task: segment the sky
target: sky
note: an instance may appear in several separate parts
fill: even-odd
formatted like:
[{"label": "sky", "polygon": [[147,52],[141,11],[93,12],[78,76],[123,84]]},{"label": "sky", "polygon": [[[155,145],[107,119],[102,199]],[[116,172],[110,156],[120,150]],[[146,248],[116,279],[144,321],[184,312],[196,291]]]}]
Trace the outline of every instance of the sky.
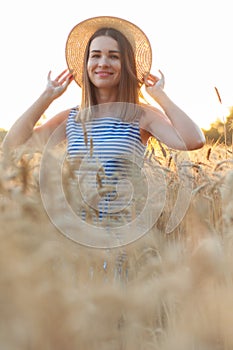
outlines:
[{"label": "sky", "polygon": [[[153,52],[153,59],[151,72],[156,75],[159,69],[164,73],[166,81],[165,90],[169,97],[185,111],[199,126],[206,129],[218,118],[225,120],[229,107],[233,105],[233,57],[232,42],[233,38],[232,19],[232,0],[145,0],[140,2],[136,0],[98,1],[58,0],[9,0],[2,3],[0,8],[1,68],[1,105],[0,128],[9,129],[17,119],[39,96],[43,91],[46,85],[48,71],[52,70],[53,78],[66,68],[65,47],[67,37],[71,29],[78,23],[90,17],[106,15],[121,17],[132,22],[141,28],[150,40]],[[77,105],[80,99],[80,90],[76,83],[72,82],[67,91],[49,107],[45,113],[48,118],[63,110]],[[221,105],[216,94],[216,86],[223,100]]]}]

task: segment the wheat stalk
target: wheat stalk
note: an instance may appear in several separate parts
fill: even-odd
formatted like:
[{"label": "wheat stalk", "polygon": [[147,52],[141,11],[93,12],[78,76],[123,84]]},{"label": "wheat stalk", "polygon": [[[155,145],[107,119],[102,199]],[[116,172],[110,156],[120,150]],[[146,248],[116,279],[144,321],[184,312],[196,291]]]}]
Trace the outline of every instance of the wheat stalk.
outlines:
[{"label": "wheat stalk", "polygon": [[[227,159],[227,137],[226,122],[225,116],[224,114],[222,115],[224,130],[224,141],[225,147],[226,157]],[[214,87],[216,93],[220,104],[222,105],[222,100],[219,92],[217,88],[218,87]]]}]

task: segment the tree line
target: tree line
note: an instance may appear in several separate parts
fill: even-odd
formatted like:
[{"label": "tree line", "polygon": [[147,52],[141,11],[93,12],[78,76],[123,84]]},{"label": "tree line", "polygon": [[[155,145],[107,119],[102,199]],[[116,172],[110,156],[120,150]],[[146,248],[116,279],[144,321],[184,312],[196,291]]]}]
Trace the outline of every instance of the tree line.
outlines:
[{"label": "tree line", "polygon": [[224,121],[219,119],[218,119],[213,123],[210,125],[210,129],[207,130],[203,129],[203,131],[207,140],[207,143],[214,143],[218,142],[219,143],[223,143],[229,146],[233,144],[233,106],[229,108],[229,115],[226,117]]}]

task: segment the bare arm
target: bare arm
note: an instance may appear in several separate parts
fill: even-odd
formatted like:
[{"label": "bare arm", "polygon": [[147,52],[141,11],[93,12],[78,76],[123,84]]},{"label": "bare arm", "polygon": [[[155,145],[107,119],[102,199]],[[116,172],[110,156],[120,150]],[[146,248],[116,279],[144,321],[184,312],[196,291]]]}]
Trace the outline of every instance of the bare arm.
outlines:
[{"label": "bare arm", "polygon": [[146,90],[162,108],[165,114],[154,108],[148,108],[147,111],[144,122],[144,127],[154,136],[171,148],[183,150],[192,150],[201,148],[205,143],[205,138],[203,133],[201,130],[186,113],[175,104],[166,94],[163,89],[164,85],[164,77],[161,72],[162,78],[160,79],[150,74],[145,77]]},{"label": "bare arm", "polygon": [[67,118],[68,112],[66,111],[60,113],[43,125],[39,127],[34,127],[42,115],[54,100],[63,94],[73,79],[72,75],[66,71],[63,71],[55,80],[51,80],[51,72],[49,72],[48,77],[48,81],[47,86],[45,90],[33,104],[23,114],[13,125],[5,137],[3,141],[2,146],[4,151],[12,149],[27,143],[34,144],[37,146],[45,144],[51,134],[59,124],[63,122]]}]

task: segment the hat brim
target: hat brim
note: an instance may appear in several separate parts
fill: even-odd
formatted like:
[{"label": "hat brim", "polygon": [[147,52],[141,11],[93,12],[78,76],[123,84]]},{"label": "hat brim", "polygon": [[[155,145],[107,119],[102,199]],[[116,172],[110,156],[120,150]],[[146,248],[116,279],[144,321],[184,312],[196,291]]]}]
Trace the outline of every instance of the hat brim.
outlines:
[{"label": "hat brim", "polygon": [[146,35],[139,27],[128,21],[117,17],[105,16],[100,16],[91,18],[90,18],[81,22],[74,27],[70,32],[67,39],[65,52],[66,56],[66,61],[69,69],[75,73],[75,80],[79,86],[82,86],[82,73],[85,49],[91,36],[99,29],[103,27],[110,27],[118,30],[125,35],[131,44],[135,53],[136,68],[138,80],[142,83],[144,74],[150,72],[152,61],[152,52],[150,43]]}]

